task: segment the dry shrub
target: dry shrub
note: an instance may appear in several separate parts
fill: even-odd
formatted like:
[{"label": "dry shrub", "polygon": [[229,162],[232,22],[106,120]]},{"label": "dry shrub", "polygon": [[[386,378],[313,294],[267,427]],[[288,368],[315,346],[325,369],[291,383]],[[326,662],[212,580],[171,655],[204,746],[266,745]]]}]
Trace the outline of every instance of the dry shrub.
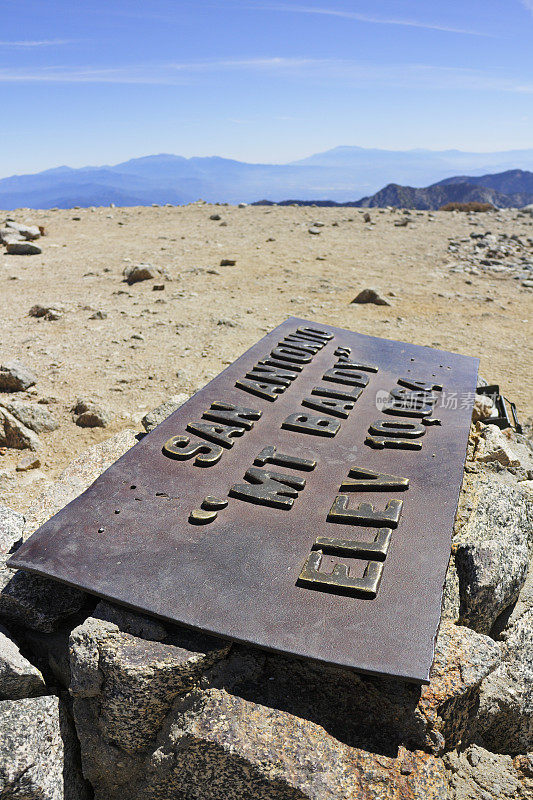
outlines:
[{"label": "dry shrub", "polygon": [[469,212],[485,212],[495,210],[495,208],[491,203],[473,202],[450,202],[438,208],[441,211],[453,211],[455,210]]}]

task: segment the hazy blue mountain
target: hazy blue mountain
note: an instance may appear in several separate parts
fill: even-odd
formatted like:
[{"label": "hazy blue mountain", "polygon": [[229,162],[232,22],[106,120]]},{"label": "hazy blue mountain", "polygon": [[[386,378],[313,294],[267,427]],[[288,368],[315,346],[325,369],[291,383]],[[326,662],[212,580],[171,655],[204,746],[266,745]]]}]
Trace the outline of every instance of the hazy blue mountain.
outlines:
[{"label": "hazy blue mountain", "polygon": [[487,187],[506,194],[521,193],[533,194],[533,172],[516,169],[496,174],[490,174],[476,177],[470,176],[455,176],[441,181],[439,185],[447,185],[467,182],[474,185]]},{"label": "hazy blue mountain", "polygon": [[[182,204],[201,198],[211,202],[252,202],[262,198],[278,201],[291,197],[307,200],[355,201],[364,194],[366,200],[385,184],[405,184],[422,186],[446,179],[447,183],[469,181],[473,183],[485,179],[493,163],[503,164],[502,171],[509,171],[509,177],[504,179],[501,188],[495,185],[490,187],[502,193],[526,191],[517,187],[523,170],[533,166],[533,150],[478,154],[455,151],[390,151],[352,147],[341,147],[289,164],[255,164],[217,157],[188,158],[167,154],[154,155],[130,160],[116,165],[75,169],[64,166],[29,175],[16,175],[0,180],[0,208],[9,209],[23,206],[44,208],[99,205],[113,203],[117,205]],[[476,178],[449,178],[450,174],[463,175],[468,172]]]}]

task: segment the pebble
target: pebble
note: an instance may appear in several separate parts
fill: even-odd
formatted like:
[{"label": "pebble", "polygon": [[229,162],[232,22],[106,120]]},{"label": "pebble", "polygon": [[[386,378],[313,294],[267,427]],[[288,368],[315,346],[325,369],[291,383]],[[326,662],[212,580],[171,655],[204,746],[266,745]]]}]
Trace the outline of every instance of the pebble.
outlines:
[{"label": "pebble", "polygon": [[313,226],[308,229],[308,233],[314,235],[319,235],[321,232],[319,228],[314,226]]},{"label": "pebble", "polygon": [[220,215],[215,213],[215,214],[210,215],[209,219],[213,221],[217,221],[221,220],[221,216]]},{"label": "pebble", "polygon": [[38,456],[34,455],[28,455],[20,459],[16,466],[16,471],[20,472],[27,471],[41,467],[41,462]]},{"label": "pebble", "polygon": [[232,258],[222,258],[220,262],[220,266],[235,266],[237,262],[237,260]]},{"label": "pebble", "polygon": [[91,320],[102,320],[107,318],[107,312],[101,310],[97,310],[88,318]]},{"label": "pebble", "polygon": [[135,283],[160,277],[161,273],[159,269],[147,264],[139,264],[137,265],[127,266],[123,271],[124,280],[130,285]]},{"label": "pebble", "polygon": [[367,288],[360,291],[358,295],[352,300],[352,304],[365,304],[369,303],[384,306],[390,306],[390,302],[379,294],[375,289]]},{"label": "pebble", "polygon": [[47,320],[59,320],[65,311],[64,307],[58,304],[46,305],[36,304],[30,308],[28,315],[37,318],[43,318]]}]

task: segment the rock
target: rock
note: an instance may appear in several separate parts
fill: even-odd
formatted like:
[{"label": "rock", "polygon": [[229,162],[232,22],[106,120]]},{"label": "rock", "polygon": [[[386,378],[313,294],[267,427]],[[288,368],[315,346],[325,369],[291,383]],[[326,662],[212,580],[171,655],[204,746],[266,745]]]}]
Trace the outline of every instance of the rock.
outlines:
[{"label": "rock", "polygon": [[528,279],[524,279],[526,280],[521,281],[521,286],[525,288],[533,288],[533,280]]},{"label": "rock", "polygon": [[88,398],[79,398],[71,410],[74,416],[75,423],[80,427],[88,428],[101,427],[106,427],[110,424],[112,417],[108,409],[96,402]]},{"label": "rock", "polygon": [[132,429],[126,429],[108,439],[85,450],[73,461],[66,468],[55,482],[33,503],[25,513],[25,521],[23,533],[23,538],[27,539],[34,531],[70,502],[85,491],[96,479],[101,474],[133,446],[137,443],[136,431]]},{"label": "rock", "polygon": [[484,428],[479,439],[478,446],[476,452],[476,460],[482,463],[494,462],[496,461],[505,466],[520,466],[520,460],[514,452],[511,444],[509,440],[501,430],[496,425],[488,424]]},{"label": "rock", "polygon": [[533,216],[533,204],[528,204],[520,209],[521,213],[526,213],[532,216]]},{"label": "rock", "polygon": [[22,543],[22,536],[25,519],[23,515],[5,506],[0,505],[0,561],[5,562],[9,554],[18,544]]},{"label": "rock", "polygon": [[27,428],[37,433],[48,432],[58,429],[59,425],[48,410],[41,405],[22,401],[2,401],[0,398],[0,408],[4,408],[13,416]]},{"label": "rock", "polygon": [[316,226],[312,226],[308,229],[308,233],[314,235],[318,235],[321,233],[320,228],[319,228]]},{"label": "rock", "polygon": [[0,506],[0,541],[4,541],[2,559],[0,563],[0,617],[41,632],[50,633],[57,629],[63,621],[69,619],[88,604],[88,598],[83,592],[21,570],[14,571],[4,566],[9,553],[21,539],[25,539],[46,521],[89,487],[100,474],[136,443],[135,430],[126,430],[105,441],[86,450],[64,470],[56,482],[31,505],[24,517]]},{"label": "rock", "polygon": [[402,218],[404,219],[397,220],[394,222],[394,226],[397,227],[405,227],[407,226],[409,221],[407,218]]},{"label": "rock", "polygon": [[453,548],[460,585],[461,609],[461,622],[482,633],[488,633],[499,614],[516,600],[527,575],[529,561],[533,545],[533,498],[515,486],[507,483],[499,475],[486,472],[480,475],[473,489],[471,514],[468,521],[453,540]]},{"label": "rock", "polygon": [[0,228],[0,241],[2,244],[6,244],[15,242],[19,241],[23,241],[23,237],[14,230],[10,228]]},{"label": "rock", "polygon": [[154,284],[152,287],[152,291],[164,291],[165,289],[165,284]]},{"label": "rock", "polygon": [[217,221],[221,220],[221,216],[219,214],[215,213],[211,215],[210,215],[209,219],[213,221]]},{"label": "rock", "polygon": [[14,360],[0,365],[0,392],[10,392],[23,391],[35,384],[37,379],[33,372],[21,362]]},{"label": "rock", "polygon": [[141,421],[143,426],[147,432],[151,431],[165,419],[169,416],[188,400],[190,396],[187,394],[183,393],[174,396],[165,401],[157,407],[145,415]]},{"label": "rock", "polygon": [[41,231],[39,227],[35,226],[31,226],[21,225],[11,221],[7,221],[5,224],[7,229],[12,229],[22,237],[27,240],[35,240],[41,237]]},{"label": "rock", "polygon": [[4,800],[89,800],[91,793],[79,770],[77,746],[65,704],[56,697],[48,696],[0,702],[0,797]]},{"label": "rock", "polygon": [[375,289],[368,288],[360,291],[358,295],[352,300],[352,304],[365,304],[370,303],[383,306],[391,306],[390,302],[379,294]]},{"label": "rock", "polygon": [[238,204],[238,208],[245,208],[249,205],[246,203],[242,202]]},{"label": "rock", "polygon": [[43,253],[40,247],[29,242],[7,241],[6,244],[7,253],[17,255],[33,255]]},{"label": "rock", "polygon": [[130,285],[131,285],[137,282],[154,279],[161,276],[161,271],[158,269],[148,264],[139,264],[137,265],[131,265],[126,267],[123,271],[124,280]]},{"label": "rock", "polygon": [[39,468],[41,466],[41,462],[38,456],[32,455],[27,455],[19,460],[16,466],[16,471],[21,472],[25,472],[30,470]]},{"label": "rock", "polygon": [[91,320],[102,320],[107,318],[107,312],[99,310],[97,310],[88,318]]},{"label": "rock", "polygon": [[27,697],[44,694],[46,686],[42,674],[27,659],[23,657],[16,643],[11,639],[7,630],[0,626],[0,700],[14,700]]},{"label": "rock", "polygon": [[220,262],[220,266],[235,266],[237,262],[237,260],[236,259],[228,258],[222,258]]},{"label": "rock", "polygon": [[444,758],[444,764],[448,771],[450,792],[449,800],[505,800],[529,800],[533,795],[533,773],[527,763],[527,757],[518,757],[513,759],[508,755],[501,755],[490,752],[476,745],[472,745],[463,752],[448,753]]},{"label": "rock", "polygon": [[5,701],[0,703],[0,726],[2,733],[0,740],[0,796],[8,800],[22,798],[45,800],[60,800],[64,799],[63,786],[63,745],[60,734],[59,715],[59,702],[57,698],[49,696],[15,701]]},{"label": "rock", "polygon": [[490,416],[494,408],[494,404],[490,396],[486,395],[477,395],[476,393],[472,415],[472,421],[475,422],[482,420]]},{"label": "rock", "polygon": [[17,449],[26,449],[37,450],[40,446],[40,442],[37,436],[4,408],[0,406],[0,445],[10,448]]},{"label": "rock", "polygon": [[65,308],[59,304],[47,305],[36,304],[30,308],[28,315],[37,318],[44,318],[45,320],[52,321],[60,319],[63,315]]},{"label": "rock", "polygon": [[214,689],[204,692],[195,691],[175,702],[171,717],[147,766],[147,773],[137,793],[129,796],[149,800],[174,796],[186,797],[190,800],[218,800],[222,797],[249,798],[256,800],[288,800],[294,798],[314,800],[384,800],[395,797],[404,799],[445,800],[447,791],[444,771],[437,759],[420,751],[411,753],[401,748],[396,759],[349,747],[336,739],[315,722]]},{"label": "rock", "polygon": [[[154,748],[157,735],[176,698],[190,691],[203,672],[228,653],[230,644],[213,638],[178,629],[175,633],[166,633],[165,642],[139,638],[123,631],[115,624],[92,617],[73,631],[70,642],[72,677],[70,691],[74,699],[74,716],[81,745],[84,774],[94,786],[96,797],[101,799],[143,797],[138,788],[144,775],[144,759]],[[141,621],[138,630],[149,636],[154,629],[149,620]],[[156,637],[161,638],[161,626],[156,623]],[[131,630],[131,613],[126,624]],[[124,616],[114,618],[123,624]],[[108,609],[104,609],[103,617],[109,615]]]},{"label": "rock", "polygon": [[363,216],[363,221],[366,223],[370,223],[371,221],[371,217],[369,213],[367,211]]}]

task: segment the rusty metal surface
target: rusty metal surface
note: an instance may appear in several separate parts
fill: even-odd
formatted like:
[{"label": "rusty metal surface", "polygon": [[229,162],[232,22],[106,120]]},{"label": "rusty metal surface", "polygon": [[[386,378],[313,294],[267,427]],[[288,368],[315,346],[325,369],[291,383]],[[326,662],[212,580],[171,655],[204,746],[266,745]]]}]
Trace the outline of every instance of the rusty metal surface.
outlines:
[{"label": "rusty metal surface", "polygon": [[[477,373],[477,359],[355,333],[291,317],[256,344],[115,463],[88,490],[41,527],[10,559],[10,566],[24,568],[168,620],[267,649],[346,666],[368,673],[395,676],[421,683],[428,681],[464,461]],[[334,337],[298,367],[273,402],[236,386],[267,354],[286,355],[277,343],[299,328],[309,326],[331,333]],[[215,458],[204,449],[207,466],[163,454],[163,446],[174,436],[198,441],[197,425],[206,423],[205,412],[219,418],[220,403],[246,407],[250,414],[230,437],[233,444]],[[392,390],[401,393],[412,378],[440,385],[431,417],[390,415],[377,403]],[[288,477],[278,507],[263,504],[260,491],[252,503],[247,495],[255,469]],[[379,368],[362,372],[368,379],[365,387],[322,379],[340,359]],[[340,392],[336,416],[302,405],[304,398],[324,399],[322,389]],[[367,437],[387,432],[390,421],[402,423],[403,446],[385,436],[385,446],[366,443]],[[325,417],[330,421],[307,431],[295,417],[299,414]],[[279,464],[257,457],[269,445],[291,458]],[[366,471],[388,474],[376,491]],[[342,397],[352,391],[355,403]]]}]

